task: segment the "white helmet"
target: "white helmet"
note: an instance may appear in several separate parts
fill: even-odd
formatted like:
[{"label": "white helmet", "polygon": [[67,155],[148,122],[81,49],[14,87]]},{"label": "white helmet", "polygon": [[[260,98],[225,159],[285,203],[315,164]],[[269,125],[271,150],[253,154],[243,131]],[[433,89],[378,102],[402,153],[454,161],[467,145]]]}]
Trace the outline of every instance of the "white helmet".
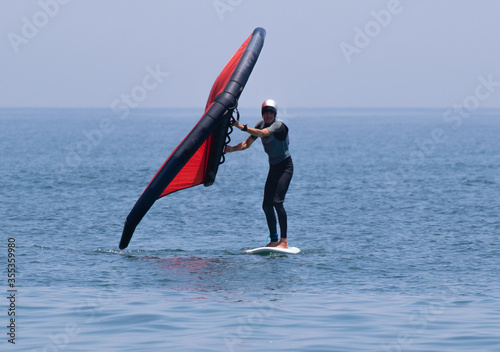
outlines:
[{"label": "white helmet", "polygon": [[276,117],[277,113],[277,104],[274,100],[270,99],[266,100],[265,100],[262,105],[262,109],[261,111],[263,115],[265,113],[263,112],[269,111],[273,112],[275,115]]}]

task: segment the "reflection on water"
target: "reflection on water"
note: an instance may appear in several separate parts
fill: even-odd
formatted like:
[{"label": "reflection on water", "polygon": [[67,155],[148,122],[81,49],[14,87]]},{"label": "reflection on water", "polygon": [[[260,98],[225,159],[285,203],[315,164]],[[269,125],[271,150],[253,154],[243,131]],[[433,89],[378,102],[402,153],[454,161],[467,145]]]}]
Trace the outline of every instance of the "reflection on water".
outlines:
[{"label": "reflection on water", "polygon": [[167,258],[144,258],[153,260],[157,266],[156,274],[160,276],[160,281],[164,284],[163,288],[167,288],[179,291],[196,292],[204,292],[218,290],[216,286],[223,287],[224,268],[220,264],[220,259],[206,258],[194,256],[177,256]]}]

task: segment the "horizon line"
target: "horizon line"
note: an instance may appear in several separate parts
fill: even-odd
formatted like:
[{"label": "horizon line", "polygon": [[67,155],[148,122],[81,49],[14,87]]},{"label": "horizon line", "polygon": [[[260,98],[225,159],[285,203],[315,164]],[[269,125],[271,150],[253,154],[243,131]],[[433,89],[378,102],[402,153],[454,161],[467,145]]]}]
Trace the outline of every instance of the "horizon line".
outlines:
[{"label": "horizon line", "polygon": [[[294,109],[299,109],[322,110],[326,109],[333,110],[410,110],[442,110],[449,109],[452,108],[448,106],[436,107],[400,107],[396,106],[366,107],[337,107],[331,106],[317,107],[285,106],[283,110]],[[100,107],[92,106],[88,107],[78,106],[0,106],[0,109],[76,109],[102,109],[100,110],[113,109],[110,107]],[[144,107],[130,108],[130,111],[139,110],[175,110],[204,110],[203,106],[196,107],[195,105],[190,107]],[[496,107],[481,107],[475,110],[500,110],[500,106]],[[243,106],[238,109],[254,109],[258,110],[260,108]],[[279,112],[282,109],[278,109]]]}]

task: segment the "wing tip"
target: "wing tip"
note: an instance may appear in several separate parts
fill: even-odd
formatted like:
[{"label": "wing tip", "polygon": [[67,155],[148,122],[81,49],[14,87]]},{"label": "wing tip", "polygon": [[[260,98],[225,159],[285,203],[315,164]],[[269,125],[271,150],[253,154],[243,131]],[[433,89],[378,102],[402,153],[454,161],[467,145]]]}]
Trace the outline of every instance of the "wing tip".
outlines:
[{"label": "wing tip", "polygon": [[123,249],[127,248],[134,232],[136,226],[134,226],[127,222],[127,220],[126,219],[124,226],[121,239],[119,245],[119,249],[123,250]]}]

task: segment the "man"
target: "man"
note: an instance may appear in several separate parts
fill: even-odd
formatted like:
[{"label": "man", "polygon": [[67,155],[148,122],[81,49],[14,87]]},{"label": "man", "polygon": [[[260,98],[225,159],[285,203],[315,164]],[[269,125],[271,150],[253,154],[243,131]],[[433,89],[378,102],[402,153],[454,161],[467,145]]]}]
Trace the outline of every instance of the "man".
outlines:
[{"label": "man", "polygon": [[[233,147],[227,145],[224,152],[227,153],[244,150],[250,147],[257,138],[261,138],[265,152],[268,154],[270,167],[265,186],[263,206],[270,234],[271,241],[266,246],[282,248],[288,248],[287,235],[287,215],[285,210],[283,204],[293,173],[293,164],[289,150],[288,127],[281,121],[276,118],[277,114],[277,103],[273,100],[266,100],[262,105],[262,112],[263,120],[258,123],[254,128],[249,128],[245,125],[240,124],[238,121],[234,121],[233,126],[251,135],[243,142]],[[279,222],[281,238],[278,240],[276,217],[274,210],[276,210]]]}]

